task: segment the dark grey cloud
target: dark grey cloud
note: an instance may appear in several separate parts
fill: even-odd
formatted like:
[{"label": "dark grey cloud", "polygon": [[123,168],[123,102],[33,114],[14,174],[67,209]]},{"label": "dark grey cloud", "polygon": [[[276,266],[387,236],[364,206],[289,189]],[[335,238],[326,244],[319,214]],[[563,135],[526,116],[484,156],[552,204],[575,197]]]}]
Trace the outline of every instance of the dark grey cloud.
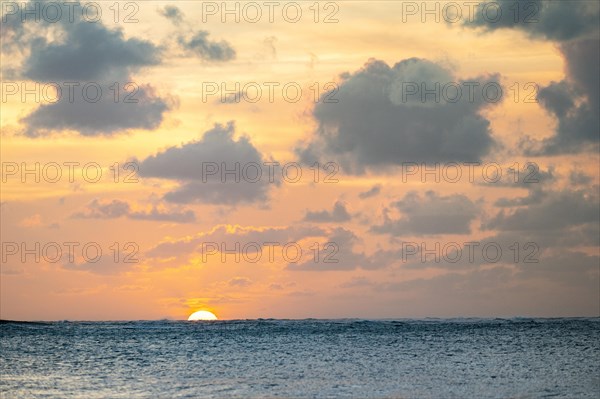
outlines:
[{"label": "dark grey cloud", "polygon": [[[516,264],[525,271],[534,270],[545,272],[558,270],[562,268],[566,271],[590,272],[589,264],[598,265],[597,257],[591,257],[577,250],[583,247],[598,247],[600,243],[600,204],[596,187],[591,190],[544,191],[537,189],[529,194],[532,200],[511,204],[517,208],[511,211],[504,209],[482,223],[482,228],[500,230],[495,236],[487,238],[480,243],[480,248],[489,243],[496,244],[503,249],[502,255],[498,262],[509,264]],[[472,267],[490,263],[479,250],[471,263],[456,263],[445,265],[453,268]],[[535,254],[536,263],[525,262],[525,257],[529,254]],[[515,262],[515,244],[520,248],[519,262]]]},{"label": "dark grey cloud", "polygon": [[[22,21],[20,13],[5,15],[6,21],[1,24],[1,32],[4,39],[2,48],[3,60],[18,60],[18,66],[13,62],[3,63],[3,74],[18,79],[57,83],[62,86],[62,94],[57,102],[43,104],[21,119],[24,134],[32,138],[66,130],[75,131],[85,136],[110,135],[134,129],[154,130],[159,127],[166,113],[176,105],[175,99],[161,97],[152,86],[133,79],[134,74],[145,68],[159,65],[167,55],[166,48],[144,38],[134,37],[125,38],[122,28],[108,28],[101,20],[93,21],[93,16],[82,17],[81,9],[71,13],[66,4],[53,3],[62,10],[62,18],[53,23],[43,18],[37,21],[30,17]],[[208,31],[176,34],[186,52],[207,60],[224,61],[234,58],[235,52],[226,41],[215,42],[208,39]],[[87,101],[82,92],[82,87],[90,83],[100,86],[102,93],[99,100]],[[160,12],[180,25],[184,15],[175,6],[168,6]],[[33,9],[34,3],[45,3],[35,1],[27,3],[19,3],[17,7]],[[71,95],[69,87],[64,87],[65,81],[79,84]],[[115,90],[119,91],[119,99],[115,100]],[[11,44],[5,45],[8,40]]]},{"label": "dark grey cloud", "polygon": [[[584,281],[587,275],[597,273],[599,256],[582,253],[581,248],[598,247],[600,243],[600,204],[597,186],[583,190],[573,190],[551,191],[543,187],[530,190],[530,196],[510,204],[501,204],[505,208],[490,217],[484,217],[481,230],[497,230],[494,235],[478,239],[471,238],[456,242],[445,240],[438,241],[437,258],[424,252],[421,243],[410,243],[416,245],[410,250],[415,252],[403,257],[403,267],[410,269],[433,268],[458,270],[475,269],[488,265],[508,265],[521,275],[518,279],[533,277],[558,281],[562,278]],[[435,247],[435,243],[428,243],[425,247],[429,250]]]},{"label": "dark grey cloud", "polygon": [[180,23],[183,21],[184,16],[180,9],[177,7],[172,5],[168,5],[163,8],[165,9],[160,9],[158,10],[159,14],[170,20],[171,22],[175,24]]},{"label": "dark grey cloud", "polygon": [[[13,14],[7,10],[0,15],[0,37],[2,37],[0,51],[3,53],[7,53],[15,51],[20,52],[22,51],[21,45],[28,33],[25,24],[22,22],[21,17],[18,12]],[[14,3],[14,6],[19,7],[21,3]],[[2,10],[4,12],[4,6]]]},{"label": "dark grey cloud", "polygon": [[600,224],[600,202],[597,194],[581,190],[564,190],[560,191],[549,192],[539,198],[539,202],[530,202],[527,207],[520,207],[512,212],[502,210],[487,222],[483,223],[483,227],[489,229],[496,229],[504,231],[527,231],[562,230],[570,227],[593,223]]},{"label": "dark grey cloud", "polygon": [[590,184],[592,182],[593,178],[589,175],[579,170],[572,170],[569,175],[569,181],[570,185],[575,186],[580,186],[578,185],[586,186]]},{"label": "dark grey cloud", "polygon": [[[528,33],[531,37],[549,40],[558,42],[566,66],[565,79],[541,88],[538,94],[538,101],[550,113],[556,117],[558,126],[554,135],[546,140],[535,140],[525,136],[520,145],[526,155],[537,156],[576,153],[586,149],[597,151],[600,138],[600,118],[598,110],[600,106],[599,95],[600,44],[599,35],[600,3],[593,1],[549,1],[535,0],[523,2],[515,2],[511,0],[494,1],[503,11],[500,19],[493,22],[483,16],[481,10],[487,5],[483,2],[479,7],[475,21],[466,23],[471,27],[483,27],[487,30],[506,29],[517,29]],[[518,5],[519,17],[515,18],[515,5]],[[492,12],[491,19],[496,19]]]},{"label": "dark grey cloud", "polygon": [[124,92],[119,101],[114,101],[114,83],[94,84],[84,91],[82,83],[73,91],[72,103],[65,92],[57,102],[41,105],[19,121],[25,125],[24,134],[30,137],[38,137],[65,130],[75,131],[84,136],[112,135],[133,129],[153,130],[159,127],[166,113],[176,105],[176,101],[158,96],[150,85],[138,86],[136,91],[128,91],[129,100],[137,102],[125,102]]},{"label": "dark grey cloud", "polygon": [[[437,250],[438,258],[420,251],[408,257],[403,267],[407,269],[417,269],[432,268],[456,272],[463,274],[477,273],[492,267],[510,270],[512,284],[526,285],[535,280],[554,287],[571,288],[576,290],[587,289],[595,284],[596,297],[598,293],[598,285],[600,257],[577,250],[575,247],[590,245],[597,246],[600,236],[597,231],[590,236],[590,232],[577,228],[572,228],[547,233],[543,231],[531,232],[502,232],[494,236],[479,240],[468,240],[469,244],[443,242],[440,246],[452,244],[447,252]],[[430,250],[435,247],[431,243],[426,249]],[[453,248],[460,248],[456,252]]]},{"label": "dark grey cloud", "polygon": [[592,255],[567,249],[559,249],[547,254],[540,255],[540,262],[534,263],[529,263],[520,265],[519,272],[532,277],[543,274],[551,273],[555,274],[555,280],[559,280],[564,281],[568,279],[568,275],[579,274],[587,275],[591,278],[593,270],[598,270],[600,263],[600,258],[596,255]]},{"label": "dark grey cloud", "polygon": [[[143,68],[155,66],[161,63],[163,51],[160,47],[147,40],[135,37],[125,38],[121,28],[109,28],[100,21],[84,20],[80,9],[72,13],[64,3],[52,3],[62,8],[62,17],[54,23],[42,18],[37,21],[30,17],[22,22],[20,13],[7,15],[7,23],[2,25],[2,35],[14,40],[15,46],[3,46],[3,59],[17,59],[20,65],[9,67],[16,79],[57,84],[61,89],[59,100],[41,105],[19,120],[24,126],[23,132],[28,136],[36,137],[63,130],[71,130],[87,136],[110,135],[132,129],[154,130],[159,126],[165,114],[176,102],[158,95],[152,86],[135,81],[132,76]],[[33,8],[33,2],[19,3],[19,7]],[[84,94],[83,87],[95,86]],[[95,87],[100,87],[101,93],[97,96]],[[115,101],[115,93],[118,89],[119,96]]]},{"label": "dark grey cloud", "polygon": [[151,42],[133,37],[126,40],[120,29],[110,30],[100,22],[93,23],[85,21],[79,21],[72,23],[64,22],[64,29],[65,37],[59,42],[48,42],[44,37],[38,37],[30,42],[30,56],[24,61],[23,70],[23,77],[33,80],[44,82],[73,80],[78,81],[103,81],[109,79],[120,81],[126,76],[142,67],[160,64],[161,57],[160,49]]},{"label": "dark grey cloud", "polygon": [[329,233],[326,243],[320,245],[317,256],[312,253],[303,261],[295,263],[288,263],[287,269],[293,271],[319,271],[342,270],[354,270],[359,268],[368,270],[384,268],[388,266],[399,258],[397,252],[383,251],[378,251],[372,254],[367,255],[364,251],[356,251],[355,246],[360,242],[360,238],[352,231],[344,228],[339,227],[334,229]]},{"label": "dark grey cloud", "polygon": [[547,186],[556,180],[556,175],[554,166],[550,166],[545,170],[541,168],[536,162],[528,162],[523,164],[518,164],[518,170],[516,170],[514,166],[507,167],[505,171],[501,175],[497,181],[478,181],[477,184],[488,187],[495,187],[504,188],[508,187],[513,188],[520,188],[531,189],[537,187]]},{"label": "dark grey cloud", "polygon": [[[597,273],[574,268],[570,271],[566,267],[564,274],[542,269],[537,273],[525,274],[506,266],[489,266],[484,269],[478,269],[447,273],[430,278],[421,278],[396,282],[392,281],[374,285],[372,289],[380,295],[396,293],[401,297],[389,302],[390,306],[403,300],[406,301],[418,299],[421,312],[426,315],[438,315],[442,317],[455,316],[459,317],[488,315],[509,316],[575,316],[597,316],[600,309],[600,298],[598,288],[599,281]],[[477,302],[477,307],[472,306]]]},{"label": "dark grey cloud", "polygon": [[348,212],[344,203],[340,201],[336,201],[331,211],[326,210],[318,211],[307,211],[307,212],[303,220],[309,222],[326,223],[330,222],[334,222],[338,223],[350,221],[352,217],[349,212]]},{"label": "dark grey cloud", "polygon": [[419,269],[430,268],[458,270],[476,269],[485,265],[502,265],[519,264],[527,262],[539,262],[542,253],[546,248],[540,237],[534,234],[520,234],[518,235],[501,233],[490,237],[478,240],[471,238],[463,240],[442,240],[426,243],[406,241],[402,243],[405,250],[404,256],[402,257],[403,267],[407,269]]},{"label": "dark grey cloud", "polygon": [[528,155],[553,155],[578,152],[588,147],[597,151],[600,135],[600,81],[598,72],[600,68],[600,40],[596,39],[577,40],[561,45],[560,49],[566,64],[565,79],[559,82],[553,82],[548,86],[541,88],[538,94],[538,99],[541,105],[558,120],[555,134],[551,137],[541,141],[537,141],[527,138],[522,143]]},{"label": "dark grey cloud", "polygon": [[[99,20],[93,22],[93,16],[88,15],[87,20],[83,18],[81,10],[70,11],[66,4],[51,2],[62,11],[62,17],[53,23],[46,18],[35,19],[30,15],[23,22],[20,12],[4,14],[1,29],[3,39],[3,50],[5,57],[19,54],[25,57],[19,69],[19,78],[45,82],[70,81],[104,81],[108,79],[121,81],[123,76],[127,76],[143,67],[156,65],[161,62],[162,50],[150,41],[134,37],[125,39],[121,28],[109,29]],[[45,1],[31,1],[17,4],[20,9],[33,9],[36,4],[39,9],[43,9]],[[88,12],[95,9],[89,7]]]},{"label": "dark grey cloud", "polygon": [[[598,2],[592,1],[565,1],[531,0],[516,2],[512,0],[486,0],[485,2],[481,2],[475,11],[475,17],[473,21],[465,20],[465,24],[470,27],[482,27],[487,30],[508,29],[517,29],[522,30],[532,36],[557,41],[566,41],[597,33],[599,25],[600,9]],[[501,10],[498,16],[496,12],[497,8]],[[488,8],[488,12],[484,13],[484,8]],[[493,3],[490,7],[489,3]]]},{"label": "dark grey cloud", "polygon": [[404,198],[391,204],[403,215],[398,219],[391,219],[386,212],[384,216],[384,222],[380,225],[371,226],[371,231],[378,234],[389,234],[394,236],[411,235],[465,234],[471,233],[470,223],[477,218],[480,212],[480,206],[461,194],[457,194],[446,196],[439,196],[436,192],[429,191],[423,196],[416,192],[408,192]]},{"label": "dark grey cloud", "polygon": [[520,167],[518,172],[511,168],[510,172],[504,175],[500,181],[493,183],[484,183],[483,185],[490,187],[515,187],[527,189],[528,193],[526,197],[503,197],[498,199],[493,205],[500,207],[525,206],[531,204],[540,203],[547,193],[547,189],[552,183],[556,181],[556,177],[554,167],[550,167],[546,170],[541,170],[537,164],[532,163],[528,166]]},{"label": "dark grey cloud", "polygon": [[[342,74],[338,92],[333,93],[336,103],[325,101],[332,93],[325,93],[312,113],[319,125],[313,139],[297,148],[300,159],[308,164],[320,159],[337,160],[348,173],[362,173],[367,169],[380,169],[408,162],[448,162],[453,161],[476,162],[488,153],[494,144],[488,121],[480,112],[492,103],[483,99],[482,88],[487,84],[497,84],[498,76],[483,76],[462,80],[454,76],[450,70],[428,60],[413,58],[401,61],[390,68],[384,61],[370,60],[359,72]],[[448,83],[453,83],[462,88],[462,95],[458,98],[456,93],[449,94],[438,101],[431,95],[423,98],[419,95],[407,96],[408,83],[434,89],[436,82],[441,88]],[[471,99],[465,82],[474,82],[478,85]],[[456,102],[446,101],[456,98]]]},{"label": "dark grey cloud", "polygon": [[359,193],[358,196],[360,199],[364,199],[372,197],[378,195],[381,191],[381,186],[382,185],[378,184],[370,188],[369,190]]},{"label": "dark grey cloud", "polygon": [[[264,166],[265,158],[254,146],[246,135],[234,140],[235,125],[232,121],[226,125],[216,124],[213,129],[206,132],[200,140],[187,143],[177,147],[170,147],[155,155],[150,156],[139,163],[139,176],[175,180],[180,183],[180,187],[167,193],[164,197],[167,201],[178,203],[190,203],[195,202],[230,205],[267,201],[270,188],[277,183],[276,177],[270,183],[268,167]],[[239,178],[231,174],[223,175],[224,170],[234,170],[238,164]],[[215,174],[209,173],[209,164],[216,164],[219,171]],[[247,165],[260,165],[261,178],[257,179],[257,168]],[[242,170],[247,166],[248,176],[244,177]]]},{"label": "dark grey cloud", "polygon": [[183,49],[201,59],[211,61],[228,61],[234,59],[236,56],[236,52],[230,44],[224,40],[218,41],[213,41],[209,39],[210,32],[206,31],[198,31],[188,37],[181,36],[178,38],[178,42]]},{"label": "dark grey cloud", "polygon": [[499,198],[494,204],[495,206],[500,207],[504,207],[523,206],[533,204],[540,203],[547,194],[545,190],[538,186],[535,186],[530,189],[527,196],[523,197],[510,198],[506,197]]},{"label": "dark grey cloud", "polygon": [[96,199],[87,205],[87,210],[84,212],[78,212],[72,215],[73,218],[96,218],[109,219],[118,218],[127,215],[130,210],[130,206],[127,202],[119,200],[113,200],[109,202],[102,202]]},{"label": "dark grey cloud", "polygon": [[177,27],[176,40],[177,45],[188,55],[192,55],[200,59],[207,61],[223,62],[235,59],[236,55],[236,51],[227,41],[223,40],[217,41],[209,39],[210,33],[204,30],[194,30],[195,24],[186,22],[183,12],[177,6],[167,5],[164,9],[160,9],[158,12],[173,23]]},{"label": "dark grey cloud", "polygon": [[195,213],[190,210],[176,211],[166,211],[157,209],[155,206],[149,211],[133,211],[129,202],[119,200],[105,201],[100,201],[96,199],[87,205],[85,211],[73,213],[72,217],[76,219],[113,219],[122,217],[126,217],[135,220],[161,221],[165,222],[186,223],[194,222],[196,219]]}]

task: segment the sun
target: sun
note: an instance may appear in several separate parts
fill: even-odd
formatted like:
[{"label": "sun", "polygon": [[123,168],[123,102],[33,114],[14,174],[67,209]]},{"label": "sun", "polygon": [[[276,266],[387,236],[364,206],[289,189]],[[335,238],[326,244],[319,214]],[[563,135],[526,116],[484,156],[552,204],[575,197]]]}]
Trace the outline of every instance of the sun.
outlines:
[{"label": "sun", "polygon": [[195,312],[189,316],[187,320],[190,321],[198,321],[200,320],[205,321],[218,320],[217,316],[211,312],[203,310]]}]

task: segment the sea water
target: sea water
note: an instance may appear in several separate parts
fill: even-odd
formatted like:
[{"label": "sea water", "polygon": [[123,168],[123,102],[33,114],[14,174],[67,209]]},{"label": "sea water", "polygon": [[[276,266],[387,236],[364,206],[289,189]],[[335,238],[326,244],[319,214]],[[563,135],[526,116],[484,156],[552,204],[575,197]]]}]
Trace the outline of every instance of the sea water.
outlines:
[{"label": "sea water", "polygon": [[150,321],[130,322],[68,322],[34,323],[4,322],[0,325],[0,397],[8,398],[350,398],[600,398],[600,318],[588,319],[516,319],[334,320],[248,320],[205,322]]}]

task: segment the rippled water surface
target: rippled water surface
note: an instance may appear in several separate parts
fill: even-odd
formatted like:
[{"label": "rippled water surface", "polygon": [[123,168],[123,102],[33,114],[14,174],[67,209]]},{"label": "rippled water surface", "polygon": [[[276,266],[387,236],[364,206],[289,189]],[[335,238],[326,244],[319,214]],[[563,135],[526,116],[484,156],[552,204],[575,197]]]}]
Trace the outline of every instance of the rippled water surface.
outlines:
[{"label": "rippled water surface", "polygon": [[155,321],[151,322],[104,322],[0,323],[0,390],[2,398],[320,398],[347,397],[370,398],[600,398],[600,319],[521,319],[499,320],[461,319],[457,320],[409,320],[387,321],[337,320],[273,320],[194,322]]}]

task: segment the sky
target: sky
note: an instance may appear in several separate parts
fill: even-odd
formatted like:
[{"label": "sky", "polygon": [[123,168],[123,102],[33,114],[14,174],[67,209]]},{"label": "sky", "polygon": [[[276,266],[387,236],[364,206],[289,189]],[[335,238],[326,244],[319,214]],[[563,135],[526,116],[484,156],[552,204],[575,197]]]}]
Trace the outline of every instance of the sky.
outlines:
[{"label": "sky", "polygon": [[211,311],[221,319],[282,318],[534,317],[600,316],[599,81],[599,4],[594,1],[500,1],[472,2],[353,1],[241,2],[180,1],[12,2],[1,2],[1,219],[0,318],[23,320],[107,320],[184,319],[197,310]]}]

